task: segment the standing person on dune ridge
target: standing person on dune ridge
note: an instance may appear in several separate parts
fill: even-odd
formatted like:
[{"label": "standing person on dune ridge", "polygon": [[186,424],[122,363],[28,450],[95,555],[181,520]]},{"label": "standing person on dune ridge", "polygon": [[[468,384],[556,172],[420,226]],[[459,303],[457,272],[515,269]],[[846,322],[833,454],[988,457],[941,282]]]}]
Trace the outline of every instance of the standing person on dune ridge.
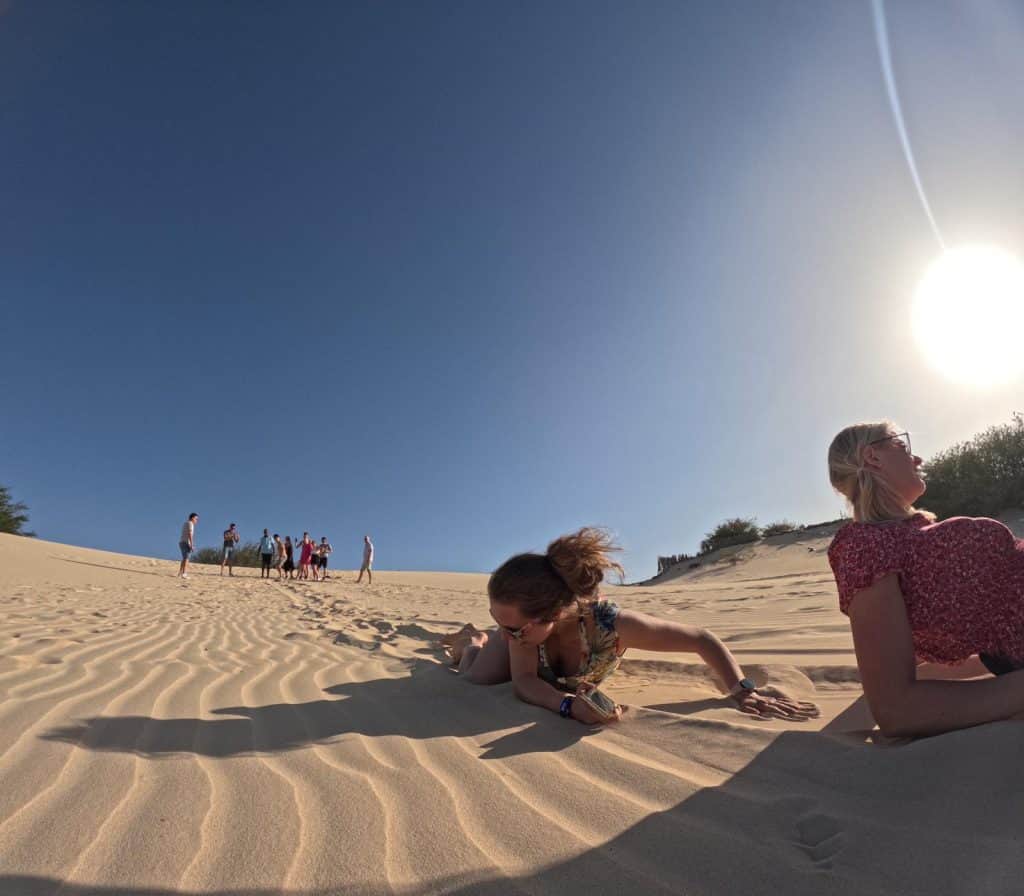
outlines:
[{"label": "standing person on dune ridge", "polygon": [[[737,710],[752,716],[802,721],[819,715],[815,704],[794,700],[774,687],[758,686],[748,678],[728,648],[711,631],[620,608],[597,591],[607,571],[622,574],[622,568],[610,555],[618,550],[607,533],[595,528],[585,528],[552,541],[545,554],[520,554],[509,559],[492,574],[488,583],[489,609],[498,629],[482,633],[470,625],[445,639],[458,670],[472,683],[490,685],[512,680],[517,698],[589,725],[618,719],[622,710],[604,695],[594,693],[598,685],[614,672],[627,648],[697,654],[715,673]],[[605,715],[594,709],[595,700],[606,705]]]},{"label": "standing person on dune ridge", "polygon": [[223,576],[225,563],[229,569],[229,576],[233,576],[233,559],[240,537],[235,523],[231,523],[227,530],[223,532],[223,543],[222,562],[220,571],[220,575]]},{"label": "standing person on dune ridge", "polygon": [[191,513],[183,525],[179,540],[179,549],[181,553],[181,561],[179,569],[178,577],[185,578],[189,577],[187,572],[189,560],[194,549],[194,528],[200,516],[196,513]]},{"label": "standing person on dune ridge", "polygon": [[294,553],[294,545],[291,536],[285,536],[285,560],[283,568],[289,580],[293,579],[295,570]]},{"label": "standing person on dune ridge", "polygon": [[284,543],[278,533],[273,535],[275,550],[274,567],[278,573],[279,582],[284,576],[283,568],[287,554]]},{"label": "standing person on dune ridge", "polygon": [[311,539],[310,550],[310,568],[314,582],[320,580],[319,570],[320,568],[320,557],[319,546],[315,541]]},{"label": "standing person on dune ridge", "polygon": [[368,583],[372,585],[372,567],[374,556],[374,546],[368,534],[364,536],[364,541],[361,565],[357,581],[357,583],[361,583],[362,577],[364,572],[368,575]]},{"label": "standing person on dune ridge", "polygon": [[265,528],[259,545],[259,549],[261,560],[261,579],[265,578],[269,580],[272,563],[276,551],[274,541],[269,534],[269,530]]},{"label": "standing person on dune ridge", "polygon": [[333,550],[332,546],[328,542],[326,537],[322,537],[321,543],[319,547],[319,567],[321,571],[321,576],[324,581],[328,577],[327,571],[328,563],[328,559]]},{"label": "standing person on dune ridge", "polygon": [[304,532],[301,542],[300,553],[300,571],[299,578],[306,579],[309,577],[309,570],[311,562],[312,542],[308,532]]}]

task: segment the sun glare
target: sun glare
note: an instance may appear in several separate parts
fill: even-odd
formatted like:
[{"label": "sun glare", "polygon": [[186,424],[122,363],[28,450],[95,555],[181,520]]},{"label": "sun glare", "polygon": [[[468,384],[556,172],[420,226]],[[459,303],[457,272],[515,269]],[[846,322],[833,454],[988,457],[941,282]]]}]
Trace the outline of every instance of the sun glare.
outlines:
[{"label": "sun glare", "polygon": [[931,264],[917,287],[913,302],[912,321],[914,337],[929,365],[953,381],[976,386],[990,386],[1011,382],[1024,374],[1024,266],[1014,255],[994,247],[972,246],[948,250]]}]

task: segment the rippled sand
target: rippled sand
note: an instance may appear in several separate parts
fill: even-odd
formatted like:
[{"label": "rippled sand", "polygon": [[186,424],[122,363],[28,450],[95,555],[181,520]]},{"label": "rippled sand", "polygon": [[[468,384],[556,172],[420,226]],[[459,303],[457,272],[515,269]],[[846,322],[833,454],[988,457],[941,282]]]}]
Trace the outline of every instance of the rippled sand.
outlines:
[{"label": "rippled sand", "polygon": [[338,571],[325,583],[265,583],[250,569],[229,580],[213,568],[194,566],[190,581],[175,578],[176,564],[0,535],[0,896],[147,894],[682,893],[1012,893],[1020,890],[1021,789],[1016,770],[1024,728],[1012,721],[904,745],[879,743],[863,705],[846,620],[838,612],[825,554],[828,535],[784,539],[731,553],[715,564],[656,585],[609,589],[622,605],[706,626],[724,638],[750,673],[823,705],[823,718],[809,725],[755,722],[731,709],[703,668],[686,658],[630,653],[610,690],[631,707],[622,724],[595,731],[516,701],[509,686],[476,689],[446,668],[436,638],[467,621],[486,625],[485,575],[376,572],[374,586],[355,586],[352,572]]}]

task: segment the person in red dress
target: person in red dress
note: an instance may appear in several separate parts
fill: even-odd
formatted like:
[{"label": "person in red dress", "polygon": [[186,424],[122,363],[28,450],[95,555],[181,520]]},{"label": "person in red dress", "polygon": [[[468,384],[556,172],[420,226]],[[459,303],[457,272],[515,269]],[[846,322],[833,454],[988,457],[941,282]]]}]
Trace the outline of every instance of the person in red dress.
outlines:
[{"label": "person in red dress", "polygon": [[304,532],[300,545],[300,578],[307,579],[309,576],[312,554],[312,541],[308,532]]},{"label": "person in red dress", "polygon": [[[927,491],[920,458],[912,453],[909,434],[888,422],[851,425],[837,434],[827,453],[831,485],[850,502],[854,521],[838,530],[827,553],[838,586],[840,610],[849,617],[864,692],[882,733],[891,736],[924,736],[968,727],[1024,713],[1024,544],[1001,522],[986,518],[954,517],[940,522],[913,504]],[[957,665],[976,655],[996,677],[965,681],[922,680],[915,672],[920,661]]]}]

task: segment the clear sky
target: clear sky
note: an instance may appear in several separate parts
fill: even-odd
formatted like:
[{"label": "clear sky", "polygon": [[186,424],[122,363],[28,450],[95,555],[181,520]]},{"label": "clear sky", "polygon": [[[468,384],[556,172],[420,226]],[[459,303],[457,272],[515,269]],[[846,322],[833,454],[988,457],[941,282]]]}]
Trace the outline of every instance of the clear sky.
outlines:
[{"label": "clear sky", "polygon": [[[358,564],[362,534],[374,536],[380,568],[490,570],[514,551],[543,548],[552,537],[586,523],[611,526],[622,542],[631,579],[652,574],[656,555],[694,550],[705,532],[730,515],[812,522],[837,517],[842,504],[828,487],[824,458],[830,437],[846,423],[892,415],[913,432],[915,451],[926,456],[1022,410],[1022,382],[987,390],[951,385],[924,365],[909,336],[909,297],[938,248],[917,198],[889,111],[868,3],[524,2],[8,2],[0,3],[0,301],[3,310],[0,481],[31,506],[31,527],[48,540],[172,558],[182,520],[199,511],[198,544],[215,545],[231,520],[248,540],[262,530],[330,537],[338,566]],[[1019,253],[1023,238],[1024,9],[1014,1],[890,3],[893,66],[924,186],[946,243],[993,242]]]}]

